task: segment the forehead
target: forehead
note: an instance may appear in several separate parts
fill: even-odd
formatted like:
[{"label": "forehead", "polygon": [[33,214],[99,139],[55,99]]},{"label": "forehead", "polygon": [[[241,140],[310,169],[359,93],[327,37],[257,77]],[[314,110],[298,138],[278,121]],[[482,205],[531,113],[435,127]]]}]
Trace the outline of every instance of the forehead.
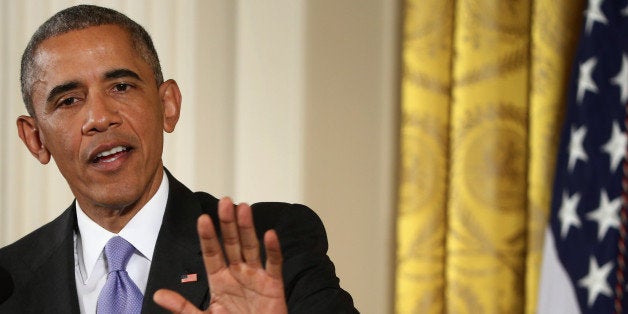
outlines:
[{"label": "forehead", "polygon": [[43,41],[37,49],[34,57],[35,67],[35,80],[42,80],[49,81],[57,78],[63,80],[68,79],[68,76],[78,76],[72,79],[78,79],[83,76],[96,75],[119,67],[140,69],[147,65],[133,47],[129,33],[117,25],[101,25],[72,31],[49,38]]}]

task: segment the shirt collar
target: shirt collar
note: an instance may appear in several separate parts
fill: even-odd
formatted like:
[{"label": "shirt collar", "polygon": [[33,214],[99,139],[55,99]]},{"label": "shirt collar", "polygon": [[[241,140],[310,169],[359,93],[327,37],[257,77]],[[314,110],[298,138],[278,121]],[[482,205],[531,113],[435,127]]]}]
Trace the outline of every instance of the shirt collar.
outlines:
[{"label": "shirt collar", "polygon": [[[154,196],[146,203],[117,235],[122,237],[134,246],[139,253],[145,258],[151,261],[164,214],[169,192],[169,182],[165,173],[164,174],[160,186]],[[81,208],[78,202],[76,202],[76,209],[80,243],[78,247],[81,252],[78,253],[79,264],[85,270],[86,280],[89,278],[108,240],[116,235],[100,226],[86,215]]]}]

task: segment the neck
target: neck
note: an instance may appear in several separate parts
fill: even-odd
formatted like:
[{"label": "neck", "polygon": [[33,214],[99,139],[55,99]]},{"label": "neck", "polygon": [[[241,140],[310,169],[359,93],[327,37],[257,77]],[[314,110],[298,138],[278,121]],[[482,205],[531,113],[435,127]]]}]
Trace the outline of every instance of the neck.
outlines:
[{"label": "neck", "polygon": [[113,233],[119,233],[127,224],[148,202],[157,192],[161,184],[164,175],[163,168],[160,172],[159,170],[145,192],[133,202],[129,204],[101,204],[79,199],[77,197],[77,203],[82,211],[92,220],[105,229]]},{"label": "neck", "polygon": [[91,210],[86,210],[81,207],[84,213],[91,219],[99,225],[105,229],[113,233],[119,233],[127,224],[137,213],[142,207],[132,206],[129,209],[125,208],[120,209],[104,208],[106,207],[94,208]]}]

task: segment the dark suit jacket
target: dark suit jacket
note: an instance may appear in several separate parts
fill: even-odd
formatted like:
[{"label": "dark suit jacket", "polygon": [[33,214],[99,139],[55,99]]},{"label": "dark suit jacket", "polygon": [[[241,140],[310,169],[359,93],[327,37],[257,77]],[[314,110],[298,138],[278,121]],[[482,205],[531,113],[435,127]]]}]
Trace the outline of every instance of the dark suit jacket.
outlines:
[{"label": "dark suit jacket", "polygon": [[[356,313],[350,294],[341,289],[332,263],[326,254],[327,248],[326,234],[321,221],[313,211],[303,205],[279,203],[259,203],[252,206],[257,233],[260,240],[266,230],[275,229],[279,237],[284,260],[283,271],[286,298],[290,313]],[[0,267],[6,268],[13,278],[15,289],[13,295],[0,306],[0,313],[78,313],[79,309],[75,281],[73,235],[77,227],[75,208],[74,203],[58,218],[14,243],[0,250]],[[217,211],[218,200],[209,194],[200,192],[194,193],[166,172],[171,183],[166,209],[153,256],[143,306],[143,313],[166,313],[152,301],[152,296],[157,289],[166,288],[177,291],[193,303],[205,309],[209,302],[209,290],[196,231],[196,219],[203,213],[209,214],[214,222],[218,222]],[[198,273],[198,281],[181,283],[181,275]]]}]

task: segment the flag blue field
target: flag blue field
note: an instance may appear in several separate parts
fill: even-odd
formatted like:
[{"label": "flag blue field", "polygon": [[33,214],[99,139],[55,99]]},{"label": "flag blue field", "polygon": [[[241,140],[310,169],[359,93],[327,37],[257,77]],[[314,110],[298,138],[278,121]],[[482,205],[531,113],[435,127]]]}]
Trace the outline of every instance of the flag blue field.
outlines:
[{"label": "flag blue field", "polygon": [[[621,226],[623,162],[626,155],[626,104],[628,100],[628,0],[590,0],[584,13],[581,37],[571,75],[567,99],[568,103],[559,148],[550,220],[546,234],[538,307],[539,313],[610,313],[614,312],[615,288],[617,281],[617,271],[619,230]],[[627,295],[622,302],[624,312],[628,313]],[[626,295],[625,283],[622,289]]]}]

